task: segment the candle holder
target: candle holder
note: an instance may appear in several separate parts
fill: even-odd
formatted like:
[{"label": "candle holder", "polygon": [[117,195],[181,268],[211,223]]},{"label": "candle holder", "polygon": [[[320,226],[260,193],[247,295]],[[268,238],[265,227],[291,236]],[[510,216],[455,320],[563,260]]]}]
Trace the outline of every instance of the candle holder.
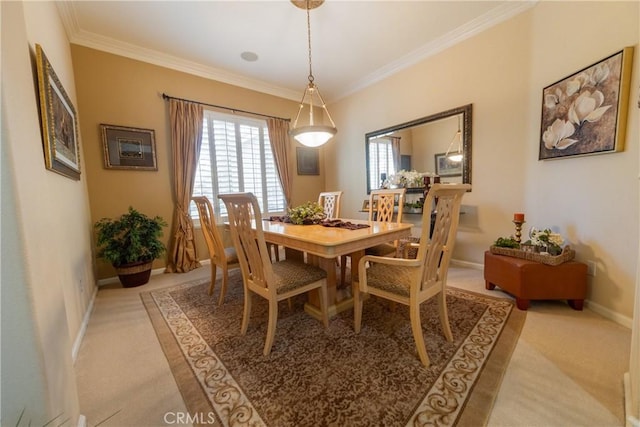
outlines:
[{"label": "candle holder", "polygon": [[522,226],[525,222],[524,220],[520,221],[521,220],[515,220],[514,218],[513,222],[515,225],[515,231],[516,229],[515,236],[515,240],[519,243],[521,243],[521,235]]}]

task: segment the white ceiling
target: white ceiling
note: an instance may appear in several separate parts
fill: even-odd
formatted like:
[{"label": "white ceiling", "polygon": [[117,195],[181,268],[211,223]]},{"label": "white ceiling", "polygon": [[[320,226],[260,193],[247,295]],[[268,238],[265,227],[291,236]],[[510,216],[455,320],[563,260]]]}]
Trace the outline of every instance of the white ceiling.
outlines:
[{"label": "white ceiling", "polygon": [[[72,43],[113,53],[298,101],[308,82],[308,55],[306,11],[295,7],[288,0],[266,1],[73,1],[57,2],[68,35]],[[310,11],[313,74],[315,81],[326,101],[331,102],[348,95],[532,7],[535,1],[353,1],[327,0],[321,7]],[[241,59],[242,52],[252,52],[258,55],[258,61],[250,62]]]}]

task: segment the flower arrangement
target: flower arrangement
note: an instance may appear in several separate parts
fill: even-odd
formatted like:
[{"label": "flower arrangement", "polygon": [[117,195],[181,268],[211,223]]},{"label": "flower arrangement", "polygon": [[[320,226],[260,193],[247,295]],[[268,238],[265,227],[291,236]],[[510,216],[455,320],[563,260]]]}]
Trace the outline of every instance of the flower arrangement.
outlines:
[{"label": "flower arrangement", "polygon": [[532,227],[529,232],[529,236],[530,240],[525,243],[542,248],[551,255],[559,255],[562,251],[562,246],[564,243],[564,239],[559,233],[555,233],[548,229],[540,230]]},{"label": "flower arrangement", "polygon": [[384,183],[385,188],[390,186],[403,187],[422,187],[424,184],[423,177],[434,175],[430,173],[424,173],[413,170],[408,171],[403,169],[392,175],[390,175]]},{"label": "flower arrangement", "polygon": [[305,224],[316,224],[323,220],[326,216],[323,207],[316,202],[310,202],[310,201],[298,206],[287,210],[287,217],[291,223],[300,225]]}]

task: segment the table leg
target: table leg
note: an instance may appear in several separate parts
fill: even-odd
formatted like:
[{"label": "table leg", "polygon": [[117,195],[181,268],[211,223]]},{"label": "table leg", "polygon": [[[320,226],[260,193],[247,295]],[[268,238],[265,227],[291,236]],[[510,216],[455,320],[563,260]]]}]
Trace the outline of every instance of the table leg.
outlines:
[{"label": "table leg", "polygon": [[[345,287],[337,288],[336,260],[316,257],[314,257],[320,266],[327,271],[328,311],[329,317],[333,317],[339,313],[353,308],[353,288]],[[309,300],[305,305],[305,311],[317,319],[321,320],[321,314],[318,291],[313,291],[309,293]],[[359,260],[365,255],[363,250],[350,254],[351,264],[351,279],[352,287],[358,285],[358,273],[357,268]]]},{"label": "table leg", "polygon": [[[328,309],[329,318],[335,316],[338,312],[336,309],[336,297],[337,291],[336,287],[337,283],[336,264],[335,259],[322,258],[308,254],[307,255],[307,262],[314,265],[317,265],[324,269],[327,273],[327,287]],[[308,301],[305,305],[305,310],[314,317],[320,320],[322,319],[320,305],[319,290],[313,290],[308,293]]]}]

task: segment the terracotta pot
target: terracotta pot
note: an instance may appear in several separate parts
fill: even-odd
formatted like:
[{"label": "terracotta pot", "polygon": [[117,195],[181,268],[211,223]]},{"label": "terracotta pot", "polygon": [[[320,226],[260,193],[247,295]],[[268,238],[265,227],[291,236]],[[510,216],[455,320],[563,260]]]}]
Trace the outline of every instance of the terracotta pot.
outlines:
[{"label": "terracotta pot", "polygon": [[115,268],[123,287],[127,288],[139,286],[148,283],[151,273],[152,265],[152,261],[142,261],[138,262],[125,264]]}]

